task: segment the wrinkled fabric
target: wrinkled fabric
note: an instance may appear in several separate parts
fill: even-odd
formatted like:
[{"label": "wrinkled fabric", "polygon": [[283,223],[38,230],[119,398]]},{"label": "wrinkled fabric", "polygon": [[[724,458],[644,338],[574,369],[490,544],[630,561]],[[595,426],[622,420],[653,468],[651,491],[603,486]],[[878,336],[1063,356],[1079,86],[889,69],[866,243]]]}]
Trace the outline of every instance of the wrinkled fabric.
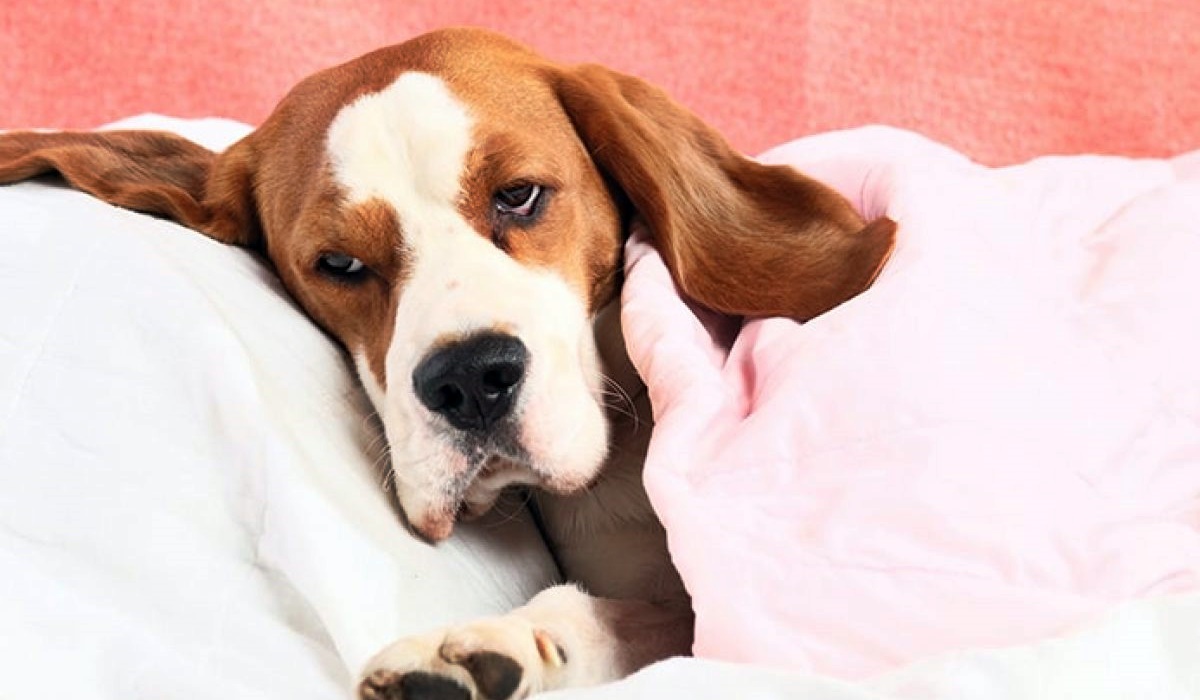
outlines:
[{"label": "wrinkled fabric", "polygon": [[1061,633],[1127,600],[1195,590],[1200,582],[1200,160],[1196,154],[1171,161],[1093,157],[1045,158],[1009,168],[989,169],[914,134],[881,127],[812,137],[772,150],[762,160],[790,164],[840,189],[869,218],[886,214],[899,222],[898,246],[878,281],[862,295],[803,325],[784,319],[748,320],[726,348],[679,298],[658,255],[637,235],[629,242],[622,315],[631,356],[648,385],[656,421],[644,478],[697,611],[695,654],[858,679],[948,650],[1021,644]]},{"label": "wrinkled fabric", "polygon": [[937,656],[864,681],[852,682],[814,674],[700,659],[673,659],[656,664],[620,682],[594,688],[564,691],[544,696],[546,700],[657,700],[664,698],[686,698],[690,700],[724,700],[731,698],[810,700],[1041,700],[1056,698],[1085,698],[1089,700],[1127,700],[1131,698],[1153,698],[1157,700],[1194,700],[1200,692],[1200,593],[1139,600],[1119,608],[1092,623],[1061,637],[1015,647],[965,649]]}]

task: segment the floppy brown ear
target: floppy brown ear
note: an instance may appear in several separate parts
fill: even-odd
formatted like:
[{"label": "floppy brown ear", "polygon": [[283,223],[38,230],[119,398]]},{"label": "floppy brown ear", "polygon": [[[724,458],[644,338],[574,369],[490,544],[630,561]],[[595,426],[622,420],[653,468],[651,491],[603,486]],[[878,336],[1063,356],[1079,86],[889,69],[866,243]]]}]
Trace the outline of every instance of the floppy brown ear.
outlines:
[{"label": "floppy brown ear", "polygon": [[110,131],[106,132],[13,132],[0,134],[0,184],[14,182],[53,172],[58,173],[73,187],[115,205],[138,211],[167,217],[225,243],[249,246],[256,245],[260,236],[252,192],[253,148],[246,139],[219,155],[175,134],[151,131]]},{"label": "floppy brown ear", "polygon": [[658,89],[640,80],[596,65],[585,65],[560,71],[556,77],[558,97],[595,162],[622,190],[644,220],[677,285],[686,295],[715,310],[737,315],[781,315],[806,321],[865,290],[878,274],[894,243],[895,223],[885,218],[866,224],[846,200],[832,189],[785,166],[765,166],[739,155],[713,130]]}]

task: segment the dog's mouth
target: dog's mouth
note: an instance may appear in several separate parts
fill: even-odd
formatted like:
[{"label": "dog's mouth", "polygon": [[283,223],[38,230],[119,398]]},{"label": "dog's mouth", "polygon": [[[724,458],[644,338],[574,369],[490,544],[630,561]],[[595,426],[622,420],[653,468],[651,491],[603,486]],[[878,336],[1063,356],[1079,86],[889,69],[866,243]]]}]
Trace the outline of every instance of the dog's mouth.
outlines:
[{"label": "dog's mouth", "polygon": [[488,512],[507,488],[542,486],[544,481],[534,468],[529,452],[514,437],[515,431],[502,429],[486,436],[456,435],[450,440],[449,460],[461,465],[440,491],[439,497],[433,503],[424,503],[405,509],[410,525],[418,534],[431,541],[440,541],[449,536],[457,522],[475,519]]},{"label": "dog's mouth", "polygon": [[473,437],[455,440],[457,451],[466,457],[469,467],[456,478],[450,490],[457,495],[458,506],[455,512],[468,518],[481,516],[504,488],[521,483],[533,483],[529,478],[521,479],[522,475],[533,476],[529,451],[515,437],[515,431],[507,427],[481,440]]},{"label": "dog's mouth", "polygon": [[[434,499],[418,498],[406,503],[405,493],[397,492],[411,528],[419,535],[432,542],[441,541],[449,536],[457,522],[473,520],[489,512],[505,491],[520,488],[535,488],[563,495],[588,488],[598,475],[595,470],[585,477],[560,470],[539,460],[517,439],[517,430],[501,430],[483,437],[457,435],[450,440],[449,460],[459,465]],[[397,474],[397,486],[404,480]]]},{"label": "dog's mouth", "polygon": [[493,456],[482,467],[476,476],[465,488],[457,509],[457,519],[462,520],[471,520],[479,517],[488,512],[506,489],[538,486],[540,481],[528,466],[505,457]]}]

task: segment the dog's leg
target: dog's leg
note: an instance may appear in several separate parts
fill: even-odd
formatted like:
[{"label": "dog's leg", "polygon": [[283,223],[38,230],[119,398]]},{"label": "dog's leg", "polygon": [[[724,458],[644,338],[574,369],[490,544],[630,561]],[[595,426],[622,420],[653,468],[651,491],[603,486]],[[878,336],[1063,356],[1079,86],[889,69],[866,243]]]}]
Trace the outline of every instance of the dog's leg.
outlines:
[{"label": "dog's leg", "polygon": [[504,616],[480,620],[428,634],[399,641],[376,656],[366,667],[357,693],[364,700],[510,700],[548,690],[591,685],[623,677],[652,662],[675,655],[689,654],[692,638],[692,616],[689,605],[662,606],[644,602],[593,597],[568,584],[545,590],[525,605]]}]

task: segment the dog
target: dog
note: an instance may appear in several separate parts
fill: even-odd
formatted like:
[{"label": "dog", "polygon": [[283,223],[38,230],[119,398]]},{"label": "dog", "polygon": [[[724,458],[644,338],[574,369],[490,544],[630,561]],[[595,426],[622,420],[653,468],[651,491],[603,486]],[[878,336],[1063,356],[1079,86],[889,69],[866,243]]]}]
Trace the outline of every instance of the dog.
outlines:
[{"label": "dog", "polygon": [[[71,185],[118,206],[174,220],[216,240],[260,252],[301,307],[348,352],[387,435],[397,502],[415,532],[434,543],[451,535],[457,520],[481,514],[509,487],[529,487],[548,542],[567,579],[506,614],[399,641],[377,654],[360,676],[356,691],[361,699],[503,699],[618,679],[656,660],[689,653],[692,634],[691,604],[667,553],[665,534],[640,484],[648,430],[623,414],[649,415],[646,394],[623,349],[618,308],[624,242],[633,226],[644,227],[685,297],[723,314],[811,319],[869,287],[894,246],[895,224],[886,218],[868,223],[835,191],[787,167],[760,165],[734,152],[722,137],[654,86],[597,65],[568,66],[549,61],[519,43],[483,30],[460,28],[433,32],[315,74],[295,86],[260,127],[219,155],[172,134],[142,131],[9,133],[0,136],[0,183],[56,172]],[[625,406],[608,401],[614,391],[628,397]]]}]

